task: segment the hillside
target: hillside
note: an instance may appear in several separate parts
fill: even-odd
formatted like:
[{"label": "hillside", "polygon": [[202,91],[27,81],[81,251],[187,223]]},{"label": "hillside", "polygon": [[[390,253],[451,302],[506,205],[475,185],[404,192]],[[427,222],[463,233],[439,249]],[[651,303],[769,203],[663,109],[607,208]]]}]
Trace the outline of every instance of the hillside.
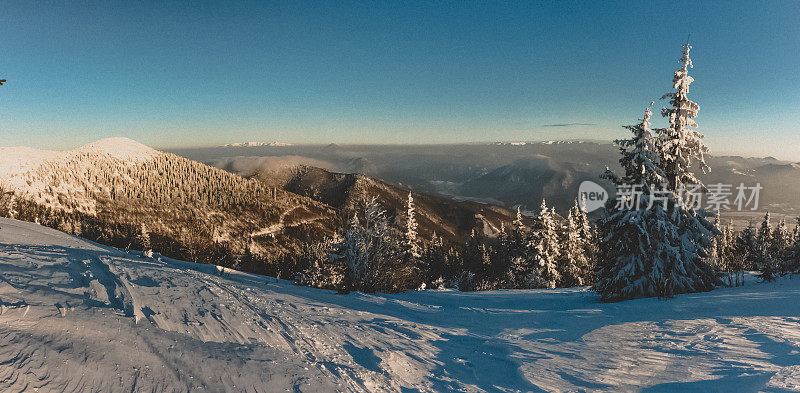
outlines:
[{"label": "hillside", "polygon": [[800,336],[797,331],[800,281],[791,278],[763,285],[749,278],[745,286],[677,297],[669,301],[646,299],[610,304],[597,302],[597,296],[583,288],[478,292],[465,293],[448,290],[418,291],[392,295],[343,294],[297,286],[282,280],[229,271],[221,277],[214,266],[193,264],[157,256],[153,259],[96,244],[30,223],[0,218],[0,391],[76,392],[103,391],[329,392],[333,391],[366,392],[452,391],[475,392],[560,391],[785,391],[800,389]]},{"label": "hillside", "polygon": [[[358,174],[347,174],[337,173],[310,166],[293,166],[282,169],[257,170],[257,178],[271,186],[278,187],[290,192],[308,197],[331,206],[349,215],[365,198],[376,197],[392,216],[400,216],[399,220],[403,220],[409,190]],[[458,201],[426,193],[414,192],[413,194],[420,235],[425,239],[430,239],[434,233],[450,241],[463,242],[470,234],[473,228],[482,228],[486,235],[495,236],[503,225],[509,225],[515,218],[517,212],[500,206],[468,201]]]},{"label": "hillside", "polygon": [[73,233],[123,247],[131,246],[139,232],[143,230],[150,233],[157,250],[175,256],[208,262],[215,258],[231,260],[235,255],[248,253],[259,256],[271,266],[248,266],[251,270],[276,273],[281,256],[294,252],[307,241],[332,234],[336,226],[336,214],[331,208],[308,198],[285,192],[176,155],[159,152],[125,138],[113,138],[96,142],[75,150],[62,152],[42,151],[26,148],[0,148],[0,185],[12,191],[20,202],[26,201],[15,215],[26,220],[47,222]]},{"label": "hillside", "polygon": [[[575,141],[550,141],[512,144],[396,145],[367,145],[305,146],[214,149],[184,149],[174,153],[217,166],[247,170],[267,161],[273,168],[286,159],[292,163],[324,168],[333,172],[359,173],[384,182],[456,199],[475,200],[508,207],[522,205],[523,210],[536,211],[543,197],[561,213],[571,204],[583,179],[604,184],[608,191],[613,192],[615,188],[599,179],[606,167],[618,168],[619,149],[609,142]],[[706,157],[712,172],[700,177],[707,184],[718,183],[753,186],[759,182],[763,187],[757,216],[766,211],[792,219],[800,214],[800,164],[767,157],[763,158],[713,155]],[[732,211],[722,216],[734,219],[739,228],[755,217],[749,212]]]}]

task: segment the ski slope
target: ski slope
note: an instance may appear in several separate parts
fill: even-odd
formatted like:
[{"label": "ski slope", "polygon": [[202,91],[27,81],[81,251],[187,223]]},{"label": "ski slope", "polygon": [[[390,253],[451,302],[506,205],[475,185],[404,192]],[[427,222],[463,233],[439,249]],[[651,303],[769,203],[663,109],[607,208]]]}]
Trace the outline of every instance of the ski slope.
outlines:
[{"label": "ski slope", "polygon": [[785,279],[765,285],[750,279],[744,288],[722,288],[709,293],[680,296],[670,301],[647,299],[611,304],[596,303],[596,295],[584,289],[505,291],[463,293],[447,290],[431,290],[392,295],[337,294],[333,292],[296,286],[286,281],[235,272],[219,275],[217,268],[160,258],[150,259],[99,245],[30,223],[0,218],[0,392],[135,392],[212,391],[216,392],[449,391],[479,392],[554,391],[785,391],[800,387],[800,279]]}]

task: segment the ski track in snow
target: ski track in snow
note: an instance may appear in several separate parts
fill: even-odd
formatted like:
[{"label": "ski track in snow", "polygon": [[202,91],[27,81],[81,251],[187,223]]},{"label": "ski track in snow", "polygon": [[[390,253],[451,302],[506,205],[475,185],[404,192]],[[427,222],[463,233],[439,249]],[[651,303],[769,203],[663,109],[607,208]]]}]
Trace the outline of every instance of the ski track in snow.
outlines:
[{"label": "ski track in snow", "polygon": [[288,281],[235,272],[219,277],[216,267],[166,259],[149,259],[96,244],[30,223],[0,219],[0,392],[217,391],[221,392],[442,391],[486,392],[549,391],[785,391],[800,388],[800,279],[784,279],[767,285],[751,281],[743,288],[721,288],[709,293],[684,295],[669,301],[646,299],[603,305],[585,288],[553,290],[505,291],[467,293],[434,290],[392,295],[352,293],[348,295],[291,285]]}]

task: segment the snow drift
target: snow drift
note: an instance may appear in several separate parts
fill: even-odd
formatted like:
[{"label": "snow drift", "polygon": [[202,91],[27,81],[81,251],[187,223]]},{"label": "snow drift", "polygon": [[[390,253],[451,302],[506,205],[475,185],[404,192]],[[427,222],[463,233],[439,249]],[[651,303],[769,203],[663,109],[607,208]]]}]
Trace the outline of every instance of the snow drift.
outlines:
[{"label": "snow drift", "polygon": [[681,296],[669,301],[646,299],[614,304],[598,304],[596,295],[584,289],[475,292],[425,291],[393,295],[337,294],[250,274],[229,271],[220,276],[216,267],[160,258],[153,259],[103,246],[30,223],[0,218],[0,391],[78,392],[93,391],[186,391],[195,390],[240,392],[309,391],[617,391],[648,387],[658,391],[800,390],[800,303],[800,281],[789,279],[763,285],[751,279],[746,286]]}]

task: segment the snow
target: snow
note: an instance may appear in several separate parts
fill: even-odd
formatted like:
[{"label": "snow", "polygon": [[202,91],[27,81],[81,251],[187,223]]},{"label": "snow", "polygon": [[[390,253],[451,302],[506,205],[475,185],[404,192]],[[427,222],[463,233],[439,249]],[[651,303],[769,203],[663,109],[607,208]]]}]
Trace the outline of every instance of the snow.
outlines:
[{"label": "snow", "polygon": [[626,391],[642,388],[653,391],[782,391],[800,388],[800,280],[785,278],[772,283],[757,283],[751,276],[743,287],[680,296],[668,301],[645,299],[609,304],[597,303],[597,296],[584,288],[461,293],[449,290],[432,290],[390,295],[353,293],[346,295],[293,285],[287,281],[230,271],[220,276],[216,267],[159,258],[153,259],[99,245],[30,223],[0,218],[0,391],[70,392],[75,391],[321,391]]},{"label": "snow", "polygon": [[[91,212],[95,202],[84,194],[90,182],[86,177],[87,170],[102,159],[129,167],[150,159],[161,153],[151,148],[127,138],[118,137],[104,139],[88,144],[76,149],[63,151],[40,150],[28,147],[0,147],[0,183],[5,189],[34,200],[41,204],[54,208],[61,207],[55,199],[53,194],[62,194],[69,195],[83,201],[81,205]],[[81,184],[62,182],[55,184],[50,180],[52,176],[66,178],[67,174],[82,179]]]},{"label": "snow", "polygon": [[120,137],[113,137],[100,140],[83,146],[75,151],[81,153],[93,153],[103,155],[107,155],[121,160],[132,161],[148,159],[159,152],[149,147],[128,138]]},{"label": "snow", "polygon": [[274,141],[272,142],[240,142],[225,144],[220,147],[285,147],[292,146],[292,144],[278,141]]}]

